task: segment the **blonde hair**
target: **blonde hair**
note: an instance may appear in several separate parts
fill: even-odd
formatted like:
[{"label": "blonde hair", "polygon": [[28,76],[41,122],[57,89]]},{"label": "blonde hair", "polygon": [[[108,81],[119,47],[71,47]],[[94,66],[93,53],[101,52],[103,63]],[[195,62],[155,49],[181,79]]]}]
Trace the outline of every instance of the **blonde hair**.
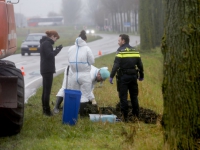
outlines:
[{"label": "blonde hair", "polygon": [[54,36],[55,38],[56,36],[58,40],[60,37],[56,31],[52,30],[44,32],[46,33],[48,37]]}]

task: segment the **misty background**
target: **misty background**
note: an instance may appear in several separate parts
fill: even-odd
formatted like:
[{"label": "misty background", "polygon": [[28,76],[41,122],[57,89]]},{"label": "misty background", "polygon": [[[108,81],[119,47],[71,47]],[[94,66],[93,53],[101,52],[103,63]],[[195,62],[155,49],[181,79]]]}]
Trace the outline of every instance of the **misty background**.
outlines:
[{"label": "misty background", "polygon": [[[20,0],[19,3],[14,5],[15,14],[17,27],[27,27],[27,19],[38,17],[44,17],[63,16],[63,25],[74,26],[81,26],[85,28],[92,26],[99,30],[112,31],[121,31],[134,32],[138,33],[138,14],[139,0],[108,0],[110,1],[104,0],[47,0]],[[13,3],[18,0],[12,0]]]},{"label": "misty background", "polygon": [[[21,13],[25,16],[27,17],[31,17],[38,16],[45,17],[47,16],[49,12],[55,12],[59,14],[61,11],[62,0],[20,0],[19,3],[14,5],[14,9],[16,13]],[[16,0],[12,0],[12,2],[16,2]]]},{"label": "misty background", "polygon": [[[40,19],[44,17],[51,17],[51,19],[56,17],[60,17],[62,19],[62,23],[52,24],[50,25],[56,25],[69,26],[76,30],[85,29],[95,29],[95,31],[100,31],[118,33],[128,33],[140,35],[140,45],[143,50],[148,50],[157,46],[160,46],[162,35],[163,37],[164,19],[165,18],[164,11],[164,2],[159,0],[153,0],[149,1],[145,0],[84,0],[21,0],[18,4],[14,5],[16,22],[17,27],[21,28],[36,27],[42,25],[46,25],[44,19],[42,24],[36,23],[34,25],[32,20],[31,24],[29,19],[34,18]],[[13,2],[18,0],[12,0]]]}]

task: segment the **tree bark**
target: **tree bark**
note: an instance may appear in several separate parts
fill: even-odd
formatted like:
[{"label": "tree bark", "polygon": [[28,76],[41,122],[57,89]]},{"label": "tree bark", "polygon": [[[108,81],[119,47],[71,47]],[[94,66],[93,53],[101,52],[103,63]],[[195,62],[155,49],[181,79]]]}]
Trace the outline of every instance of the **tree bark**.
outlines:
[{"label": "tree bark", "polygon": [[163,81],[162,88],[164,103],[164,107],[163,118],[162,122],[164,129],[164,135],[165,145],[167,149],[174,150],[190,150],[199,149],[197,142],[200,134],[200,27],[200,0],[186,0],[182,1],[172,0],[165,0],[166,4],[166,18],[165,33],[162,40],[162,52],[164,56],[164,76]]}]

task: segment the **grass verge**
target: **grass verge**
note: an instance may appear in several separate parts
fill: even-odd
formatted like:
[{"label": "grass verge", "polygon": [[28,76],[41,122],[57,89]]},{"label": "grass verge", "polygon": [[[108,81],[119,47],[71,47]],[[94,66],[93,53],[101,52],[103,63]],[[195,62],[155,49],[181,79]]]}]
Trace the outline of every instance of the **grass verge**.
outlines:
[{"label": "grass verge", "polygon": [[[0,149],[5,150],[49,150],[53,149],[58,150],[64,150],[68,149],[73,150],[83,150],[87,149],[94,150],[158,150],[162,149],[163,141],[163,132],[160,124],[146,124],[142,122],[132,123],[125,123],[121,122],[113,124],[109,123],[103,123],[99,122],[95,123],[91,122],[89,118],[79,119],[77,124],[74,126],[70,126],[62,124],[62,112],[52,117],[47,117],[42,115],[41,98],[42,91],[40,87],[35,95],[31,97],[25,107],[24,126],[19,135],[8,137],[0,138]],[[139,100],[140,106],[151,109],[160,114],[162,114],[163,108],[163,102],[161,90],[162,76],[162,55],[159,48],[148,53],[141,52],[141,56],[143,61],[145,72],[145,78],[143,82],[139,82]],[[97,101],[100,106],[115,106],[118,101],[118,98],[116,88],[116,82],[112,85],[106,80],[101,88],[95,88],[94,93]],[[97,67],[107,66],[111,70],[115,55],[114,53],[97,58],[94,65]],[[54,78],[51,96],[51,103],[56,101],[56,94],[62,85],[63,75],[62,74]],[[53,108],[52,103],[51,106]]]}]

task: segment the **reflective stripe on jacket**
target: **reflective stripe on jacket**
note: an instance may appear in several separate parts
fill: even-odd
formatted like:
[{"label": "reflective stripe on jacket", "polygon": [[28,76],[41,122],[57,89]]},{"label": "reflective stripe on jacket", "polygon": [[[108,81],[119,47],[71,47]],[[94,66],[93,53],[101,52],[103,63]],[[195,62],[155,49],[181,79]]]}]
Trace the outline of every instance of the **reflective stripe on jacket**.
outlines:
[{"label": "reflective stripe on jacket", "polygon": [[117,51],[116,57],[115,58],[113,67],[111,73],[110,77],[113,78],[115,75],[118,69],[124,70],[129,69],[138,69],[140,74],[140,78],[144,78],[143,67],[143,66],[140,56],[139,52],[134,49],[136,48],[131,47],[129,44],[125,44],[121,46]]}]

